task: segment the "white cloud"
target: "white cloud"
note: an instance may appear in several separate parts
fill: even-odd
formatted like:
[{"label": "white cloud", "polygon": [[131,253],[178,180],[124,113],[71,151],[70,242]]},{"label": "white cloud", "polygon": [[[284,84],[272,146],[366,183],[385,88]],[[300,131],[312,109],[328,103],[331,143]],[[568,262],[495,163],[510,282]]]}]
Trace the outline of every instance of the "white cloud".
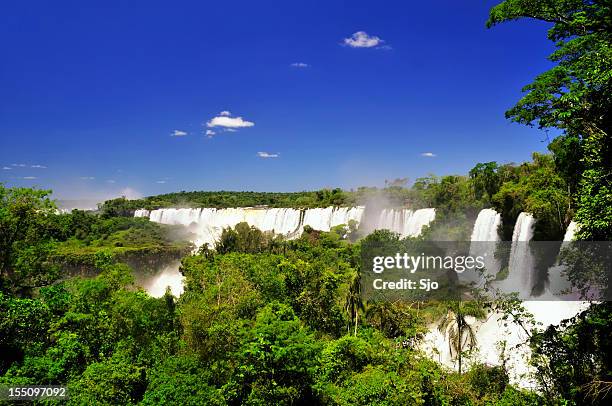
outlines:
[{"label": "white cloud", "polygon": [[[371,48],[376,47],[383,48],[382,44],[386,42],[379,37],[375,36],[371,36],[364,31],[358,31],[353,34],[348,38],[344,38],[343,43],[345,45],[354,48]],[[384,48],[389,50],[389,46],[385,45]]]},{"label": "white cloud", "polygon": [[205,134],[208,138],[212,138],[216,133],[215,131],[208,129],[207,129],[205,133]]},{"label": "white cloud", "polygon": [[309,64],[301,62],[295,62],[290,64],[291,67],[302,68],[306,68],[310,66]]},{"label": "white cloud", "polygon": [[221,116],[231,116],[231,112],[226,110],[223,111],[218,114]]},{"label": "white cloud", "polygon": [[94,180],[95,178],[96,177],[87,176],[83,176],[79,178],[82,180]]},{"label": "white cloud", "polygon": [[436,157],[437,155],[431,152],[425,152],[420,154],[422,155],[420,156],[427,157]]},{"label": "white cloud", "polygon": [[46,169],[47,167],[43,165],[38,165],[39,164],[35,165],[31,165],[31,168],[33,168]]},{"label": "white cloud", "polygon": [[10,167],[5,166],[1,169],[6,170],[12,170],[12,168]]},{"label": "white cloud", "polygon": [[278,153],[259,152],[257,152],[257,156],[261,158],[267,159],[268,158],[277,158],[281,155]]},{"label": "white cloud", "polygon": [[236,128],[240,128],[251,127],[255,125],[254,122],[252,122],[245,120],[241,117],[232,117],[224,116],[220,115],[213,118],[205,124],[211,128],[215,127]]},{"label": "white cloud", "polygon": [[226,128],[222,131],[227,132],[236,132],[237,130],[233,128]]},{"label": "white cloud", "polygon": [[10,166],[17,167],[26,167],[27,165],[22,163],[20,164],[16,164],[14,163]]},{"label": "white cloud", "polygon": [[107,181],[106,179],[106,183],[112,184],[116,183],[116,181],[112,179],[108,179]]},{"label": "white cloud", "polygon": [[184,131],[180,130],[173,130],[173,133],[172,131],[171,136],[177,137],[186,136],[188,133]]},{"label": "white cloud", "polygon": [[166,180],[159,180],[155,182],[158,184],[165,184],[166,182]]},{"label": "white cloud", "polygon": [[28,180],[33,180],[37,179],[37,177],[31,176],[25,176],[21,179]]}]

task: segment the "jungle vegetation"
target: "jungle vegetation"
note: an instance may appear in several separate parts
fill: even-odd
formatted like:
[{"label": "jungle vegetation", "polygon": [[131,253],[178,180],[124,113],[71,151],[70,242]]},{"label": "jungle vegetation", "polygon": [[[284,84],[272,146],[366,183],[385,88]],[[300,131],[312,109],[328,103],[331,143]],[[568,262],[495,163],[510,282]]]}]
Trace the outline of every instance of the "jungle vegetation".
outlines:
[{"label": "jungle vegetation", "polygon": [[[559,240],[571,218],[580,224],[578,239],[600,241],[612,240],[612,173],[611,154],[612,12],[609,0],[505,0],[491,10],[487,27],[523,18],[537,19],[551,24],[547,35],[557,48],[550,58],[554,66],[525,86],[525,96],[505,114],[512,121],[562,133],[549,144],[550,154],[534,154],[532,161],[521,164],[482,162],[467,174],[416,179],[409,188],[403,178],[386,182],[385,189],[329,190],[293,193],[227,192],[182,192],[136,200],[116,199],[102,204],[98,213],[58,213],[48,191],[0,186],[0,385],[65,384],[72,395],[67,404],[193,404],[476,405],[609,405],[611,386],[610,302],[595,303],[572,319],[531,333],[532,362],[537,371],[538,391],[523,391],[511,385],[505,365],[493,366],[469,363],[469,347],[451,346],[465,365],[461,372],[442,367],[417,349],[424,332],[435,321],[449,335],[465,329],[465,316],[482,314],[482,308],[497,306],[502,311],[517,311],[521,303],[474,304],[401,302],[387,303],[362,301],[358,289],[360,248],[366,241],[402,242],[395,234],[381,230],[352,243],[341,228],[327,233],[307,228],[299,239],[285,242],[243,224],[224,232],[219,244],[185,256],[190,244],[173,229],[130,217],[135,209],[185,205],[207,207],[267,206],[300,208],[362,204],[382,194],[391,207],[437,207],[446,233],[465,237],[465,231],[453,218],[474,216],[482,207],[494,207],[503,214],[502,236],[506,237],[520,211],[533,212],[537,219],[536,239]],[[184,295],[153,298],[134,284],[133,270],[126,264],[125,252],[167,252],[183,256],[181,271],[186,278]],[[71,260],[95,268],[95,275],[83,276],[66,272]]]}]

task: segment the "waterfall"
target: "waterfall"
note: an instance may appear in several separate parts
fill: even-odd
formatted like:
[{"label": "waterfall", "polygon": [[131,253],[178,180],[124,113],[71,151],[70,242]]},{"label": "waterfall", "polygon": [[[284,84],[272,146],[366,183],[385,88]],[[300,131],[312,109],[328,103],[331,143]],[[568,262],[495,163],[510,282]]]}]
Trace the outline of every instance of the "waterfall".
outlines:
[{"label": "waterfall", "polygon": [[529,244],[533,236],[534,232],[535,219],[532,214],[523,212],[517,218],[513,232],[512,242],[508,267],[508,278],[501,283],[505,292],[514,291],[519,291],[521,296],[530,295],[534,284],[534,277],[533,273],[534,263]]},{"label": "waterfall", "polygon": [[[564,295],[567,299],[572,297],[572,294],[577,295],[577,292],[572,292],[572,286],[566,275],[564,274],[566,270],[566,266],[560,264],[560,259],[558,256],[556,264],[548,269],[548,285],[547,289],[549,294],[554,295]],[[571,221],[567,228],[560,248],[560,252],[565,248],[569,247],[574,239],[575,234],[578,228],[577,222]]]},{"label": "waterfall", "polygon": [[566,230],[563,240],[565,242],[573,241],[574,239],[575,234],[578,230],[578,225],[575,221],[571,221]]},{"label": "waterfall", "polygon": [[492,209],[483,209],[478,214],[471,237],[471,241],[496,242],[500,240],[498,233],[498,228],[501,222],[501,214]]},{"label": "waterfall", "polygon": [[[492,209],[482,209],[479,213],[475,222],[470,241],[470,255],[474,257],[481,256],[485,258],[485,276],[496,276],[500,268],[499,261],[495,259],[494,255],[497,243],[500,239],[498,232],[498,228],[501,223],[501,214]],[[485,282],[485,280],[475,275],[474,281],[481,279],[481,282]]]},{"label": "waterfall", "polygon": [[409,209],[383,209],[380,213],[377,220],[371,228],[376,229],[386,229],[400,234],[401,237],[415,237],[421,234],[423,227],[429,225],[435,218],[435,209],[431,208],[427,208],[414,211]]},{"label": "waterfall", "polygon": [[[356,207],[332,207],[305,209],[281,208],[227,208],[223,209],[207,208],[167,208],[148,211],[143,209],[136,210],[133,217],[148,217],[151,221],[163,224],[186,226],[194,235],[193,243],[198,247],[206,243],[213,245],[219,238],[224,228],[233,227],[242,221],[263,231],[268,231],[290,238],[299,237],[305,225],[321,231],[330,231],[333,227],[353,221],[358,225],[362,223],[365,213],[365,206]],[[398,233],[403,237],[414,237],[420,235],[424,227],[430,224],[435,218],[435,208],[426,208],[413,211],[409,209],[385,209],[379,212],[378,218],[374,220],[372,229],[387,229]]]},{"label": "waterfall", "polygon": [[[508,371],[510,382],[520,387],[534,389],[536,384],[533,378],[536,369],[530,365],[531,349],[525,344],[529,338],[523,327],[509,322],[502,313],[491,312],[484,321],[466,320],[476,331],[477,350],[472,356],[471,360],[489,365],[499,365],[504,363]],[[521,213],[515,224],[510,256],[510,272],[507,279],[497,284],[502,290],[509,291],[528,288],[530,293],[533,281],[531,276],[533,260],[527,243],[533,238],[535,219],[530,213]],[[547,300],[522,301],[523,305],[527,311],[533,315],[535,324],[526,325],[527,330],[533,327],[543,329],[550,325],[557,325],[563,320],[574,316],[588,307],[590,303],[583,301],[561,301]],[[420,347],[433,359],[452,368],[456,368],[456,361],[450,358],[448,339],[438,331],[437,322],[429,325],[429,330]],[[472,235],[472,241],[499,241],[496,231],[501,218],[493,210],[485,209],[479,213]],[[572,240],[576,225],[570,224],[563,241]],[[502,341],[506,343],[505,360],[502,360],[499,345]]]},{"label": "waterfall", "polygon": [[136,282],[141,286],[153,297],[158,298],[164,296],[167,287],[170,287],[171,293],[177,297],[183,293],[184,289],[183,283],[184,277],[180,272],[180,262],[176,262],[163,268],[153,275],[136,275]]},{"label": "waterfall", "polygon": [[139,209],[135,211],[134,216],[134,217],[138,218],[143,217],[149,217],[150,212],[147,210],[143,209]]},{"label": "waterfall", "polygon": [[519,241],[520,242],[526,241],[527,242],[532,239],[534,230],[535,220],[532,214],[523,212],[522,211],[517,218],[513,232],[513,236],[512,238],[513,242]]},{"label": "waterfall", "polygon": [[304,210],[289,208],[227,208],[223,209],[207,208],[166,208],[149,211],[141,209],[135,211],[134,217],[149,217],[150,221],[165,224],[186,226],[194,235],[193,242],[198,247],[206,243],[213,245],[219,238],[224,228],[233,227],[240,222],[244,222],[265,232],[271,232],[290,238],[298,237],[306,225],[321,231],[330,231],[333,227],[353,221],[360,223],[364,212],[364,207],[332,207],[308,209]]},{"label": "waterfall", "polygon": [[404,236],[415,237],[421,234],[423,227],[428,226],[435,218],[435,208],[426,208],[417,210],[409,217],[405,224],[402,235]]}]

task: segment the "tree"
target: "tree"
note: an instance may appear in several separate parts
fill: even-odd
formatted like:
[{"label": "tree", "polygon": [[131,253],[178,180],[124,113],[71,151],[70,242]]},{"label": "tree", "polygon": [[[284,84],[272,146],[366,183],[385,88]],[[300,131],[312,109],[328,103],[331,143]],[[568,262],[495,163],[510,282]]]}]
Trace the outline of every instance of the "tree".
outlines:
[{"label": "tree", "polygon": [[512,178],[504,182],[492,198],[492,202],[497,210],[501,212],[504,223],[504,234],[506,238],[510,237],[516,219],[521,211],[533,213],[537,220],[535,232],[535,240],[561,240],[573,213],[570,208],[571,199],[568,192],[566,183],[559,173],[555,165],[553,157],[544,154],[534,153],[532,156],[533,162],[527,162],[515,168]]},{"label": "tree", "polygon": [[68,387],[71,396],[70,404],[80,405],[85,404],[113,405],[122,404],[134,404],[141,399],[146,389],[145,372],[143,367],[135,365],[131,362],[129,354],[118,352],[108,359],[88,365],[80,378],[70,383]]},{"label": "tree", "polygon": [[476,199],[481,199],[486,194],[487,198],[490,200],[492,196],[496,193],[499,188],[500,182],[498,171],[499,165],[495,162],[489,162],[485,163],[479,163],[468,172],[473,185],[474,192]]},{"label": "tree", "polygon": [[612,390],[612,339],[609,328],[612,323],[612,302],[602,302],[591,306],[571,319],[562,321],[558,326],[550,326],[545,330],[534,334],[530,340],[530,344],[533,351],[533,362],[539,372],[537,377],[551,399],[562,398],[573,404],[587,404],[602,405],[609,404],[609,397]]},{"label": "tree", "polygon": [[350,333],[351,324],[354,324],[354,335],[357,336],[357,329],[359,318],[359,311],[363,311],[364,309],[363,301],[361,299],[361,281],[359,272],[357,270],[353,275],[350,282],[349,287],[345,301],[345,310],[349,318],[348,330]]},{"label": "tree", "polygon": [[227,404],[220,391],[208,383],[207,379],[211,373],[206,371],[205,367],[196,357],[188,356],[173,356],[162,360],[159,364],[147,371],[147,379],[148,383],[147,390],[141,403],[143,405],[150,405],[169,404],[189,406],[208,405],[223,405]]},{"label": "tree", "polygon": [[48,255],[52,248],[52,242],[46,232],[48,217],[53,215],[56,209],[54,204],[49,198],[50,191],[25,188],[6,188],[0,183],[0,290],[26,290],[46,284],[55,278],[54,270],[46,261]]},{"label": "tree", "polygon": [[571,158],[580,160],[572,166],[581,170],[578,188],[576,219],[581,226],[577,238],[585,240],[612,240],[612,135],[612,18],[612,3],[607,0],[506,0],[491,9],[487,25],[491,27],[504,22],[524,18],[532,18],[553,24],[548,33],[548,38],[554,41],[557,49],[548,59],[557,64],[551,69],[537,76],[533,82],[523,88],[525,95],[516,105],[506,112],[506,117],[517,123],[537,126],[542,129],[555,128],[562,130],[568,139],[577,144],[581,155]]},{"label": "tree", "polygon": [[240,222],[233,228],[230,227],[223,229],[221,236],[215,247],[217,252],[222,254],[232,252],[256,253],[261,252],[274,247],[276,242],[272,233],[265,233],[245,222]]},{"label": "tree", "polygon": [[481,319],[485,317],[486,313],[483,307],[479,302],[473,301],[466,302],[462,301],[452,301],[447,303],[447,311],[441,320],[438,326],[439,331],[447,337],[449,344],[449,349],[451,357],[458,359],[458,370],[460,375],[462,371],[462,356],[465,351],[469,351],[476,346],[477,342],[473,326],[466,321],[466,317],[470,316],[476,319]]},{"label": "tree", "polygon": [[577,136],[561,135],[556,138],[548,145],[548,149],[552,152],[556,170],[564,179],[568,186],[568,193],[573,196],[577,191],[581,175],[584,170],[584,166],[581,158],[583,155],[581,141]]},{"label": "tree", "polygon": [[289,306],[274,301],[262,309],[258,314],[254,325],[247,334],[251,338],[241,347],[239,356],[241,360],[240,373],[244,380],[243,388],[248,390],[244,404],[306,404],[313,403],[313,395],[311,391],[312,373],[320,351],[318,344],[309,330],[303,326],[298,318]]}]

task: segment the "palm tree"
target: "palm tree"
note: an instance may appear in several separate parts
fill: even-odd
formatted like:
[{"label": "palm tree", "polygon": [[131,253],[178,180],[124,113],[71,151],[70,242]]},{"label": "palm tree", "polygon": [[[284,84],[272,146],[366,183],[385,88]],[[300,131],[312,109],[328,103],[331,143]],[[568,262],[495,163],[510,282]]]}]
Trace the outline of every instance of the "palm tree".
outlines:
[{"label": "palm tree", "polygon": [[353,275],[350,283],[349,288],[347,295],[345,299],[345,303],[344,308],[348,315],[351,322],[348,326],[348,332],[350,332],[351,324],[354,324],[354,335],[356,336],[359,317],[359,310],[363,311],[364,307],[363,303],[361,299],[361,292],[360,275],[358,271]]},{"label": "palm tree", "polygon": [[459,375],[462,371],[462,355],[464,351],[471,351],[477,343],[474,327],[466,322],[466,317],[470,316],[480,320],[486,317],[486,312],[480,302],[474,301],[465,302],[459,301],[448,302],[446,315],[441,320],[438,329],[441,333],[447,337],[449,344],[449,351],[452,358],[458,358],[458,363]]}]

